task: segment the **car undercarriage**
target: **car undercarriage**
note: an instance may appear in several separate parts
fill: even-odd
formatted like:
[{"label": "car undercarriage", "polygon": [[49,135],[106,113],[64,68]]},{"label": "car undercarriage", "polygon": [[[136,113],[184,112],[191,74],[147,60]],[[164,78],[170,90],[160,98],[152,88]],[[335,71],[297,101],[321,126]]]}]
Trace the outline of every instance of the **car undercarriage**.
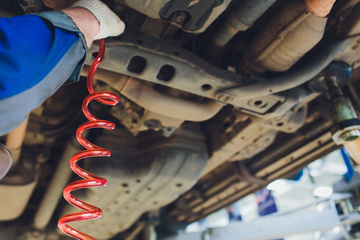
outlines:
[{"label": "car undercarriage", "polygon": [[[90,108],[94,115],[115,122],[118,127],[113,131],[95,129],[87,132],[87,138],[96,144],[112,151],[112,158],[93,158],[82,161],[81,166],[88,171],[107,179],[108,186],[76,191],[73,195],[102,209],[103,217],[97,220],[77,222],[70,225],[98,239],[146,239],[143,235],[133,236],[145,229],[144,223],[155,225],[159,238],[184,229],[187,224],[197,221],[262,188],[276,179],[290,177],[312,162],[354,140],[360,135],[356,112],[360,112],[360,0],[292,0],[108,0],[104,2],[126,23],[126,31],[118,37],[106,39],[106,51],[104,59],[94,77],[95,91],[110,91],[118,95],[120,101],[117,106],[108,107],[98,103],[91,103]],[[56,229],[57,220],[65,214],[78,211],[62,199],[62,191],[69,182],[78,179],[68,166],[69,158],[82,149],[74,137],[76,129],[85,119],[81,111],[81,104],[87,93],[84,79],[87,75],[91,64],[99,51],[96,41],[89,51],[80,82],[64,86],[41,106],[30,113],[22,137],[14,139],[13,155],[16,160],[10,172],[0,183],[0,233],[8,239],[68,239]],[[0,0],[0,17],[23,15],[25,1]],[[50,9],[60,9],[69,5],[69,1],[42,1]],[[0,139],[9,146],[11,134]]]}]

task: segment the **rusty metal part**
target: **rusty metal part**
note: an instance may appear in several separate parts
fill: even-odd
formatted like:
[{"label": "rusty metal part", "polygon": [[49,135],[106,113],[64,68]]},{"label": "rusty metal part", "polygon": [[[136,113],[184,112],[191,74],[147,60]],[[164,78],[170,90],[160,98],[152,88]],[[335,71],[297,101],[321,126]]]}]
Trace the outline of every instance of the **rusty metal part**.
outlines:
[{"label": "rusty metal part", "polygon": [[[114,0],[117,2],[122,3],[135,10],[144,14],[149,17],[153,19],[160,19],[161,9],[162,9],[175,2],[177,2],[173,0]],[[203,26],[196,30],[186,29],[184,30],[193,33],[199,33],[203,32],[219,17],[221,13],[223,13],[228,6],[232,0],[223,0],[219,6],[214,7],[212,11],[206,20]],[[179,8],[177,14],[175,11],[175,17],[179,17],[178,20],[180,20],[178,25],[174,20],[174,25],[181,26],[182,21],[190,21],[188,22],[194,21],[195,25],[197,23],[196,19],[189,19],[188,15],[194,8],[198,7],[197,4],[201,6],[203,4],[199,4],[199,0],[195,1],[191,1],[187,0],[187,1],[180,0],[179,2],[182,4],[185,2],[189,3],[187,10],[186,15],[182,13],[184,9]],[[211,1],[201,0],[204,4]],[[203,6],[201,9],[203,10]]]},{"label": "rusty metal part", "polygon": [[[143,81],[133,77],[128,77],[112,72],[98,69],[99,75],[95,74],[95,78],[102,80],[110,85],[120,93],[137,104],[152,112],[173,118],[196,122],[200,122],[208,120],[221,110],[223,105],[211,100],[206,100],[200,103],[166,95],[158,91],[147,85]],[[86,76],[86,68],[82,74]]]},{"label": "rusty metal part", "polygon": [[329,105],[330,113],[335,125],[333,132],[333,139],[338,145],[343,144],[346,142],[352,141],[360,137],[360,122],[349,98],[345,96],[341,95],[329,99]]},{"label": "rusty metal part", "polygon": [[337,61],[344,61],[348,63],[343,57],[349,55],[347,54],[357,53],[357,50],[352,49],[353,44],[360,40],[360,35],[356,35],[339,41],[321,49],[319,53],[306,65],[295,70],[274,78],[265,80],[263,79],[246,86],[230,87],[227,89],[222,89],[218,90],[218,93],[226,93],[235,96],[230,103],[242,101],[242,99],[253,98],[256,96],[263,96],[283,91],[297,87],[315,77],[334,60]]},{"label": "rusty metal part", "polygon": [[[201,178],[194,188],[197,192],[192,190],[186,193],[175,202],[169,210],[166,219],[168,222],[175,221],[175,222],[182,221],[188,223],[199,220],[205,216],[222,208],[238,200],[239,199],[264,187],[270,182],[279,178],[285,178],[290,176],[316,159],[339,148],[332,140],[330,129],[332,124],[331,121],[324,121],[323,116],[314,110],[308,117],[312,119],[311,123],[316,125],[310,125],[300,131],[295,135],[283,135],[271,146],[272,151],[262,152],[242,163],[245,164],[247,170],[251,177],[247,182],[239,179],[233,164],[224,164],[216,168],[211,172]],[[265,181],[257,181],[260,179]]]},{"label": "rusty metal part", "polygon": [[249,116],[237,111],[231,112],[226,112],[226,109],[209,122],[209,129],[211,129],[211,139],[217,139],[212,144],[213,153],[208,161],[208,163],[203,175],[204,176],[223,164],[227,161],[245,161],[253,157],[261,152],[272,144],[279,132],[284,132],[291,133],[297,131],[305,122],[308,111],[306,105],[300,106],[291,110],[288,113],[281,117],[276,117],[272,119],[263,119]]},{"label": "rusty metal part", "polygon": [[148,110],[157,113],[167,116],[179,119],[196,122],[200,122],[205,121],[211,118],[220,111],[223,105],[216,102],[212,100],[206,100],[200,103],[196,102],[168,96],[157,91],[147,85],[142,81],[138,79],[134,78],[129,78],[129,79],[121,91],[119,92],[134,102]]},{"label": "rusty metal part", "polygon": [[75,154],[82,150],[82,146],[74,139],[71,139],[67,145],[57,167],[43,198],[41,201],[40,206],[37,210],[35,215],[33,224],[36,229],[40,230],[44,230],[49,223],[52,216],[62,196],[62,192],[65,187],[70,179],[72,175],[73,171],[69,167],[69,159]]},{"label": "rusty metal part", "polygon": [[326,17],[330,12],[336,0],[305,0],[305,3],[308,11],[320,17]]},{"label": "rusty metal part", "polygon": [[278,132],[270,127],[265,125],[265,120],[258,118],[254,118],[237,111],[230,113],[224,111],[211,120],[207,126],[213,140],[211,144],[213,152],[202,175],[204,176],[223,164],[227,161],[242,161],[250,158],[260,152],[273,143],[274,139]]},{"label": "rusty metal part", "polygon": [[239,163],[235,163],[234,169],[236,174],[240,181],[242,181],[253,184],[261,185],[265,185],[267,182],[266,180],[259,178],[256,177],[252,175],[244,162],[237,162]]},{"label": "rusty metal part", "polygon": [[336,62],[331,64],[315,78],[307,84],[313,91],[326,92],[328,99],[328,108],[332,119],[334,123],[333,132],[333,139],[338,145],[348,141],[351,141],[360,137],[360,121],[357,117],[356,112],[349,98],[343,94],[341,87],[347,83],[352,77],[352,73],[353,69],[348,64],[340,62]]},{"label": "rusty metal part", "polygon": [[289,133],[295,132],[296,131],[302,127],[305,121],[308,110],[307,104],[301,105],[300,103],[299,105],[289,110],[282,116],[267,120],[264,124],[273,129],[279,131]]},{"label": "rusty metal part", "polygon": [[355,111],[349,98],[345,96],[338,96],[332,99],[329,99],[329,104],[331,108],[330,111],[332,118],[334,121],[336,123],[357,118],[356,112]]},{"label": "rusty metal part", "polygon": [[[122,94],[119,97],[120,100],[118,105],[111,108],[110,113],[115,117],[120,120],[123,125],[130,131],[135,135],[136,135],[140,132],[151,129],[157,131],[162,131],[164,136],[170,136],[184,121],[183,119],[179,119],[171,116],[167,116],[145,109],[137,104],[130,100]],[[95,77],[101,82],[96,81],[94,85],[97,91],[118,91],[115,89],[123,89],[124,86],[129,77],[112,72],[101,69],[99,69]],[[83,76],[87,74],[89,67],[85,66],[82,72]],[[102,82],[108,83],[105,86]],[[164,110],[158,109],[159,112]]]},{"label": "rusty metal part", "polygon": [[341,91],[341,87],[345,86],[349,82],[352,77],[352,73],[353,71],[352,67],[345,63],[341,62],[333,62],[328,66],[319,74],[314,78],[307,83],[309,89],[314,92],[326,92],[329,98],[337,96],[343,95]]},{"label": "rusty metal part", "polygon": [[[212,39],[213,43],[221,47],[225,46],[237,33],[241,31],[245,31],[254,24],[254,22],[277,0],[244,0],[246,1],[241,1],[236,5],[232,9],[226,22],[220,26],[218,30],[213,34]],[[212,51],[212,49],[207,49],[204,51]]]},{"label": "rusty metal part", "polygon": [[161,8],[159,12],[159,16],[163,19],[171,22],[181,26],[184,31],[188,31],[195,32],[200,30],[209,20],[213,11],[218,7],[224,4],[228,4],[228,1],[220,0],[170,0]]},{"label": "rusty metal part", "polygon": [[[233,86],[247,82],[248,78],[244,76],[222,69],[216,68],[194,54],[181,48],[167,42],[152,38],[139,33],[128,31],[122,35],[122,41],[116,41],[107,40],[106,55],[100,67],[103,69],[134,77],[151,82],[212,99],[217,100],[216,95],[216,89]],[[86,64],[89,65],[92,61],[91,55],[97,53],[97,47],[94,43],[90,49]]]},{"label": "rusty metal part", "polygon": [[[305,96],[306,94],[299,95],[298,90],[265,96],[257,95],[255,99],[250,97],[244,102],[242,96],[250,94],[238,94],[236,90],[228,95],[216,90],[228,89],[237,86],[245,87],[246,84],[257,82],[257,77],[249,78],[239,74],[212,66],[197,56],[195,54],[165,42],[160,41],[138,33],[128,32],[122,34],[122,41],[118,41],[114,42],[109,39],[107,45],[107,55],[100,67],[105,70],[107,70],[147,81],[174,89],[222,102],[224,104],[230,104],[264,118],[271,118],[275,115],[280,116],[284,114],[283,110],[292,108],[298,101],[300,96]],[[92,55],[96,53],[95,47],[91,47],[87,63],[91,63]],[[119,88],[123,80],[115,82]],[[253,103],[262,101],[261,105],[254,105]]]},{"label": "rusty metal part", "polygon": [[[196,124],[190,124],[177,131],[170,137],[166,138],[155,132],[144,133],[141,138],[136,138],[123,128],[118,128],[113,131],[109,131],[100,136],[95,144],[109,146],[112,150],[112,157],[99,162],[87,159],[85,168],[95,171],[108,179],[107,189],[93,188],[86,191],[81,198],[90,202],[96,201],[103,211],[103,216],[93,224],[83,221],[74,223],[77,228],[90,234],[97,239],[111,239],[118,233],[128,229],[143,214],[148,211],[155,210],[172,202],[180,195],[190,189],[195,184],[206,164],[207,156],[206,138],[204,134],[200,132]],[[71,212],[73,208],[67,204],[65,212]],[[104,223],[107,227],[103,227]]]},{"label": "rusty metal part", "polygon": [[[100,80],[110,85],[112,88],[117,89],[122,89],[129,78],[130,77],[119,73],[102,69],[99,68],[96,72],[94,78],[95,79]],[[90,67],[91,66],[85,65],[82,70],[80,75],[86,77],[89,71]]]},{"label": "rusty metal part", "polygon": [[281,72],[288,70],[293,65],[304,55],[316,45],[322,38],[325,30],[325,26],[327,22],[327,18],[321,18],[313,14],[308,14],[303,0],[296,0],[286,5],[267,25],[262,31],[257,34],[251,43],[249,49],[245,54],[244,67],[256,72],[272,71]]},{"label": "rusty metal part", "polygon": [[177,129],[183,124],[184,120],[174,118],[155,113],[147,110],[145,110],[142,118],[140,122],[139,123],[139,131],[142,131],[151,129],[157,131],[162,131],[164,136],[168,137]]}]

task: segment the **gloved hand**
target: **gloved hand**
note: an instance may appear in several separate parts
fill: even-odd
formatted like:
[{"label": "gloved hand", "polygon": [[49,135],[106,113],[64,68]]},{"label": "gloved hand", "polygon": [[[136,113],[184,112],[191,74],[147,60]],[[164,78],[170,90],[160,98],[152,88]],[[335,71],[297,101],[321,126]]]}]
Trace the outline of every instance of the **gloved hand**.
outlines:
[{"label": "gloved hand", "polygon": [[104,38],[111,36],[118,36],[123,32],[125,28],[125,24],[120,20],[118,16],[109,9],[105,4],[98,0],[81,0],[74,3],[71,7],[72,8],[78,7],[86,9],[93,14],[98,21],[100,25],[100,32],[96,35],[94,41],[99,39]]}]

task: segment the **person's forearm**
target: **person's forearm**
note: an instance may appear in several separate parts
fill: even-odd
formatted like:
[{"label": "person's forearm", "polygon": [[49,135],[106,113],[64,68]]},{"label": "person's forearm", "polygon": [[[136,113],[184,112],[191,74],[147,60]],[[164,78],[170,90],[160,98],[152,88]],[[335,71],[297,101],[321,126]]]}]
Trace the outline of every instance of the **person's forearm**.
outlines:
[{"label": "person's forearm", "polygon": [[10,18],[0,18],[0,69],[5,70],[0,72],[0,118],[0,135],[6,134],[22,123],[29,112],[40,105],[58,89],[65,82],[73,82],[79,79],[80,71],[86,58],[87,49],[86,44],[89,48],[93,41],[110,36],[117,36],[124,31],[124,24],[103,2],[96,0],[80,0],[73,4],[70,9],[66,9],[61,12],[45,12]]},{"label": "person's forearm", "polygon": [[31,15],[27,15],[10,18],[0,18],[0,65],[0,108],[0,136],[6,134],[15,128],[23,122],[29,112],[40,105],[58,89],[67,80],[74,81],[78,79],[80,67],[82,66],[86,53],[83,34],[79,35],[79,30],[71,20],[64,13],[48,12],[41,16]]},{"label": "person's forearm", "polygon": [[81,32],[83,33],[88,47],[90,47],[96,35],[98,34],[100,27],[99,23],[92,13],[85,9],[79,8],[73,8],[69,9],[66,9],[62,10],[65,14],[72,18],[72,19],[75,23]]}]

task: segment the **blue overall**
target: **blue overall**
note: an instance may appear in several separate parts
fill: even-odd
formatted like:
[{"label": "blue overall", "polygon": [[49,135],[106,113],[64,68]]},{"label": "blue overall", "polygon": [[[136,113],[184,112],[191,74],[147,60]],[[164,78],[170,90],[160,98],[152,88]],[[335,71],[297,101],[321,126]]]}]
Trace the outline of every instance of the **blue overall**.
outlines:
[{"label": "blue overall", "polygon": [[88,50],[83,35],[70,17],[61,12],[46,12],[42,13],[9,18],[0,18],[0,136],[9,132],[21,124],[25,120],[28,113],[42,104],[46,99],[52,95],[66,82],[78,81],[81,69],[85,61]]}]

